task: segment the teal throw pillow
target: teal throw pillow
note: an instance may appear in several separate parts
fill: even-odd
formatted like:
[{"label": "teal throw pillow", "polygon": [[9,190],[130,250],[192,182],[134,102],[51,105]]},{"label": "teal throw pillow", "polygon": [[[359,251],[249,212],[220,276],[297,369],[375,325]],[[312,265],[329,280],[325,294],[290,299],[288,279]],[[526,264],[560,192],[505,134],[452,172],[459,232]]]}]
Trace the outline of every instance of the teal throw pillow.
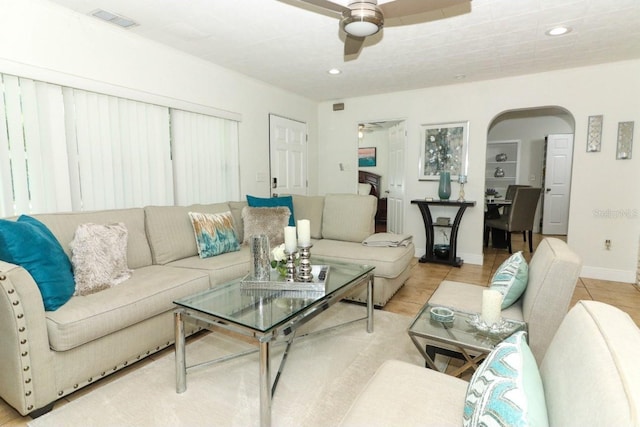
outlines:
[{"label": "teal throw pillow", "polygon": [[67,302],[72,296],[75,290],[75,284],[71,262],[58,241],[48,228],[41,222],[29,216],[23,215],[16,221],[0,220],[0,259],[20,266],[27,270],[36,283],[41,293],[44,305],[46,311],[54,311]]},{"label": "teal throw pillow", "polygon": [[543,386],[537,365],[534,357],[526,342],[526,332],[517,332],[496,346],[472,377],[468,386],[463,415],[463,423],[464,427],[487,426],[504,426],[513,427],[536,426],[544,427],[548,426],[548,418]]},{"label": "teal throw pillow", "polygon": [[188,214],[191,220],[195,235],[198,251],[200,258],[206,258],[226,253],[240,250],[240,245],[233,224],[233,217],[231,212],[220,213],[216,214],[189,212]]},{"label": "teal throw pillow", "polygon": [[490,288],[499,291],[503,296],[503,300],[501,308],[505,309],[517,301],[525,291],[528,281],[528,265],[521,251],[519,251],[503,262],[497,270],[494,275],[491,282]]},{"label": "teal throw pillow", "polygon": [[246,196],[249,207],[288,207],[291,213],[288,225],[291,226],[296,226],[294,215],[293,202],[292,196],[286,196],[267,198],[260,198],[248,195]]}]

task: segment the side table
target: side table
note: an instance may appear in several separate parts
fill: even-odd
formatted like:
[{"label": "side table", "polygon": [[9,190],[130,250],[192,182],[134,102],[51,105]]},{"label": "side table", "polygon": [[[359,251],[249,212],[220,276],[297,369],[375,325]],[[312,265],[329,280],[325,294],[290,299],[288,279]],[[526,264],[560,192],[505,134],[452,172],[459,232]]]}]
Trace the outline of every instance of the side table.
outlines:
[{"label": "side table", "polygon": [[441,322],[431,319],[430,311],[435,305],[427,303],[420,311],[407,331],[415,346],[425,359],[427,366],[437,371],[433,355],[426,349],[427,345],[436,347],[444,354],[451,354],[451,348],[462,355],[466,362],[451,375],[458,376],[470,368],[477,369],[480,363],[493,349],[498,343],[514,333],[521,330],[527,331],[527,324],[523,321],[504,319],[505,323],[504,332],[497,334],[480,331],[469,323],[473,314],[455,310],[449,306],[454,312],[455,316],[453,322]]},{"label": "side table", "polygon": [[[459,267],[463,264],[463,260],[457,256],[457,236],[460,223],[463,215],[467,207],[473,207],[477,203],[474,201],[433,200],[425,200],[417,199],[410,202],[417,205],[422,215],[425,228],[426,240],[426,251],[424,256],[418,261],[423,263],[428,262],[446,264]],[[445,259],[441,259],[435,256],[434,251],[434,226],[451,228],[451,232],[449,240],[449,257]],[[429,206],[437,206],[454,207],[458,208],[453,224],[444,226],[434,224]]]}]

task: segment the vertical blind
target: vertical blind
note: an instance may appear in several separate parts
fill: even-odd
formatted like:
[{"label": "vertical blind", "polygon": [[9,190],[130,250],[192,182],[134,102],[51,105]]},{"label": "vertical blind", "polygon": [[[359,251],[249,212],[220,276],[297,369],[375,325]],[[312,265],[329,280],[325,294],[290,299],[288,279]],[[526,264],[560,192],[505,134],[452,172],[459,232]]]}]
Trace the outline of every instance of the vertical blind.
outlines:
[{"label": "vertical blind", "polygon": [[64,116],[61,87],[28,79],[7,75],[0,75],[2,86],[2,102],[0,102],[0,189],[1,193],[0,206],[0,215],[5,216],[13,215],[19,212],[50,212],[71,210],[71,198],[65,137]]},{"label": "vertical blind", "polygon": [[80,185],[79,192],[73,199],[74,210],[91,210],[143,206],[151,204],[164,205],[173,204],[173,180],[171,164],[168,108],[81,90],[65,88],[63,92],[67,108],[67,141],[69,145],[69,160],[77,174]]},{"label": "vertical blind", "polygon": [[186,205],[196,203],[213,203],[239,199],[238,126],[237,122],[185,111],[171,109],[171,136],[175,178],[175,189],[176,205]]},{"label": "vertical blind", "polygon": [[136,207],[154,204],[161,205],[203,203],[231,200],[239,198],[238,122],[142,102],[6,75],[0,75],[0,216],[34,213]]}]

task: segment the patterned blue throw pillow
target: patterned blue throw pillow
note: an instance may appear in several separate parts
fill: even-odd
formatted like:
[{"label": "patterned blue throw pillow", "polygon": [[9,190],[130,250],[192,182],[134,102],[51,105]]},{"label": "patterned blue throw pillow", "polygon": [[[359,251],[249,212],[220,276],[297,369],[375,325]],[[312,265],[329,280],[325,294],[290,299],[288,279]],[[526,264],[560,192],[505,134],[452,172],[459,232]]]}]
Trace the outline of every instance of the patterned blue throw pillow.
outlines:
[{"label": "patterned blue throw pillow", "polygon": [[191,220],[195,235],[198,251],[200,258],[206,258],[225,253],[240,250],[240,245],[233,224],[233,217],[231,212],[220,213],[216,214],[189,212],[188,214]]},{"label": "patterned blue throw pillow", "polygon": [[266,198],[261,198],[253,196],[247,195],[246,198],[247,198],[248,206],[253,207],[288,207],[290,211],[291,215],[289,218],[288,226],[296,226],[296,223],[294,215],[293,200],[292,196],[285,196]]},{"label": "patterned blue throw pillow", "polygon": [[472,377],[468,387],[463,416],[463,423],[464,427],[489,426],[506,426],[510,427],[539,426],[544,427],[548,426],[548,419],[543,386],[535,359],[526,342],[526,332],[517,332],[496,346]]},{"label": "patterned blue throw pillow", "polygon": [[503,310],[507,308],[517,301],[524,292],[528,282],[528,266],[521,250],[503,262],[497,270],[492,279],[490,288],[498,291],[503,295],[503,299],[501,307]]}]

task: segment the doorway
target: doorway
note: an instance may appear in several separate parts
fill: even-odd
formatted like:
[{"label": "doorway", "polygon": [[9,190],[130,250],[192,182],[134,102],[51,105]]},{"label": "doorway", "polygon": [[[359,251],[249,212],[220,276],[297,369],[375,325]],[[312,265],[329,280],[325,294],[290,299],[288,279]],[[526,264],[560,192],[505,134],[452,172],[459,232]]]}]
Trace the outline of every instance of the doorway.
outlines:
[{"label": "doorway", "polygon": [[404,120],[385,120],[372,122],[362,122],[358,124],[358,147],[359,153],[375,153],[375,160],[360,161],[360,155],[358,166],[359,173],[358,178],[360,184],[372,181],[372,177],[378,179],[377,188],[372,188],[370,193],[378,198],[378,210],[376,216],[376,232],[385,232],[401,234],[404,228],[404,207],[405,189],[404,166],[406,139],[406,125]]},{"label": "doorway", "polygon": [[269,114],[270,173],[271,193],[275,197],[279,194],[288,194],[307,195],[307,127],[306,123],[271,114]]},{"label": "doorway", "polygon": [[[550,106],[506,111],[496,116],[489,126],[487,137],[488,143],[492,141],[520,140],[518,168],[515,184],[545,188],[545,182],[548,178],[545,174],[547,161],[545,140],[548,135],[555,134],[574,134],[575,126],[575,121],[571,113],[562,107]],[[538,204],[533,233],[542,233],[542,220],[544,213],[544,193],[543,200]],[[485,171],[486,176],[493,175],[494,170],[487,167]],[[566,194],[566,201],[570,197],[570,185]]]}]

